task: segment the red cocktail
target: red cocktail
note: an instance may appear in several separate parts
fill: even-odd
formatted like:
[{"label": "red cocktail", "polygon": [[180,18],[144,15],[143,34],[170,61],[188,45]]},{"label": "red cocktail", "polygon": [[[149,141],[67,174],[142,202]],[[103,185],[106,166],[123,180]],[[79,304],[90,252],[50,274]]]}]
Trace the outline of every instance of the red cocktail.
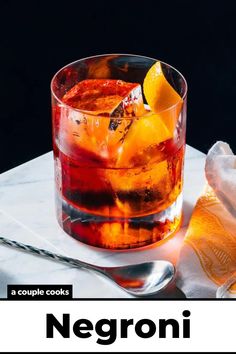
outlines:
[{"label": "red cocktail", "polygon": [[[121,249],[139,247],[159,241],[168,236],[178,229],[181,219],[182,197],[183,165],[185,141],[186,95],[186,83],[183,77],[174,69],[167,65],[148,58],[126,55],[112,55],[89,58],[71,64],[59,71],[52,82],[53,135],[55,167],[57,214],[58,221],[66,232],[81,241],[94,246],[115,249]],[[153,89],[159,87],[159,91]]]}]

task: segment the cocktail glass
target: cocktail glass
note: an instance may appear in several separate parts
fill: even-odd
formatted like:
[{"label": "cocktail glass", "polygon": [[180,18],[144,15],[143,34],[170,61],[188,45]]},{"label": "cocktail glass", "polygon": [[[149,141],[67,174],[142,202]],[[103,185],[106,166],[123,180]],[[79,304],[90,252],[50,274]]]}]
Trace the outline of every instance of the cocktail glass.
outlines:
[{"label": "cocktail glass", "polygon": [[[94,246],[111,249],[129,249],[149,245],[160,241],[175,233],[180,226],[182,211],[183,168],[185,145],[187,84],[183,76],[175,69],[167,64],[159,62],[166,81],[180,98],[173,104],[168,104],[168,90],[165,92],[165,107],[154,112],[148,106],[142,91],[143,83],[147,73],[158,60],[136,55],[114,54],[85,58],[72,63],[59,70],[54,77],[51,84],[52,100],[53,142],[55,169],[56,205],[58,222],[65,232],[82,242]],[[111,83],[120,87],[112,91],[107,102],[106,89]],[[109,107],[103,106],[96,110],[93,106],[105,98]],[[101,83],[107,87],[101,97],[95,87]],[[128,93],[119,91],[124,82],[131,83],[123,86]],[[74,101],[78,98],[84,104],[77,107]],[[75,87],[84,80],[79,90],[75,95]],[[161,97],[164,89],[160,84]],[[118,100],[115,105],[110,100]],[[91,90],[86,91],[88,83]]]}]

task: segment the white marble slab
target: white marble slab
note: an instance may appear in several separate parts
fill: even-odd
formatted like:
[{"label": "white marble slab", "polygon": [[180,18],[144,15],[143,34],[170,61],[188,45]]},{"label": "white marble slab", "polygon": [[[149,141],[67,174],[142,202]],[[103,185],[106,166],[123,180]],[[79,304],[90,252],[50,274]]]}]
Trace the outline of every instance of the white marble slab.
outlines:
[{"label": "white marble slab", "polygon": [[[54,203],[53,160],[51,152],[37,158],[0,175],[0,235],[46,249],[93,263],[110,266],[128,263],[132,263],[163,258],[176,263],[184,233],[194,205],[204,186],[205,181],[204,172],[205,155],[192,147],[187,146],[185,165],[184,204],[184,216],[183,227],[176,235],[161,246],[149,247],[140,250],[122,251],[107,251],[85,245],[69,236],[60,228],[56,221]],[[74,297],[97,297],[101,298],[112,297],[131,297],[105,279],[87,271],[73,268],[5,247],[0,244],[0,297],[6,297],[6,284],[73,284]],[[172,287],[158,296],[167,297],[179,296],[178,291]]]}]

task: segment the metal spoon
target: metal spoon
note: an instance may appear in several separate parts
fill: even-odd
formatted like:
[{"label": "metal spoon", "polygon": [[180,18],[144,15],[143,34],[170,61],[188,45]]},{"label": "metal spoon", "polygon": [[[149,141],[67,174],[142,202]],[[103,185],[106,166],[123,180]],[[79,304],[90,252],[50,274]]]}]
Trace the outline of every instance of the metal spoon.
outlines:
[{"label": "metal spoon", "polygon": [[89,270],[93,270],[107,277],[114,282],[121,288],[130,294],[137,296],[146,296],[155,294],[164,288],[170,283],[174,276],[175,270],[174,266],[169,261],[159,260],[136,264],[113,267],[104,267],[91,264],[72,258],[56,254],[49,251],[15,241],[0,236],[0,242],[8,246],[41,256],[73,266],[80,268],[84,268]]}]

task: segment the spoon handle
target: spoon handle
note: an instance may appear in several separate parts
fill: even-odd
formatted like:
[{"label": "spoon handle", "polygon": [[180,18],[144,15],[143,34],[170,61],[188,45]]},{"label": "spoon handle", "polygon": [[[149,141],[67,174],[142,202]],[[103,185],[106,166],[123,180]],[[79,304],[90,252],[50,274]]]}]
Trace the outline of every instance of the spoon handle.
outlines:
[{"label": "spoon handle", "polygon": [[9,238],[0,237],[0,243],[2,243],[5,245],[18,249],[20,249],[26,252],[44,257],[49,258],[52,260],[56,261],[80,268],[92,269],[101,272],[103,272],[103,268],[98,266],[93,265],[76,259],[53,253],[47,250],[38,248],[33,246],[29,245],[16,241],[8,239]]}]

